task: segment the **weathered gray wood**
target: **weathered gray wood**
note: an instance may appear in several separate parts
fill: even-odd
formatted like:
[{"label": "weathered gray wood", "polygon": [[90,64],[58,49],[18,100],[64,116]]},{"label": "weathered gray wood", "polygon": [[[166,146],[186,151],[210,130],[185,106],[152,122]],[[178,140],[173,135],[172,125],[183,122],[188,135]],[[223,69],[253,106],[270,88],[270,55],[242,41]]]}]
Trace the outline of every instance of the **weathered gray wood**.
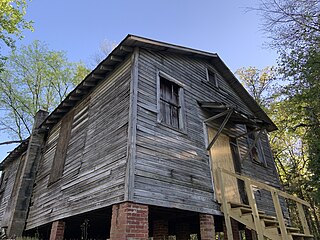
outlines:
[{"label": "weathered gray wood", "polygon": [[[196,101],[222,102],[231,106],[236,106],[242,113],[253,114],[237,94],[228,84],[218,72],[217,79],[219,83],[219,88],[212,86],[206,80],[206,69],[208,68],[215,72],[214,66],[204,60],[194,59],[184,56],[141,49],[139,60],[138,109],[137,136],[137,158],[135,168],[136,175],[134,200],[139,202],[163,206],[167,206],[166,201],[175,206],[184,209],[197,207],[200,212],[211,213],[206,206],[205,196],[214,199],[213,189],[210,174],[209,156],[205,148],[205,137],[202,124],[204,120],[209,118],[210,114],[200,108]],[[159,109],[157,84],[159,72],[164,73],[183,83],[186,125],[186,132],[181,132],[167,127],[157,121]],[[268,163],[267,167],[255,164],[251,162],[249,164],[262,175],[256,175],[255,178],[271,181],[275,185],[279,184],[273,166],[272,158],[266,154]],[[246,133],[241,126],[233,126],[228,123],[223,131],[235,136]],[[192,200],[192,196],[183,195],[181,189],[186,187],[190,189],[190,193],[200,190],[198,197],[198,201],[182,202],[183,198]],[[242,157],[248,148],[248,143],[241,137],[237,140],[240,153]],[[159,187],[151,188],[147,185],[157,179]],[[218,207],[214,203],[210,206],[212,211]],[[262,141],[263,147],[267,150],[266,142]],[[247,160],[243,166],[246,173]],[[173,161],[178,163],[172,166]],[[271,206],[265,205],[267,209]],[[179,198],[179,194],[184,197]]]},{"label": "weathered gray wood", "polygon": [[37,112],[35,117],[31,136],[30,137],[27,150],[25,156],[21,158],[17,172],[13,190],[10,197],[10,204],[7,206],[8,210],[6,214],[8,214],[6,223],[7,225],[7,232],[8,236],[21,236],[24,230],[26,218],[27,218],[28,210],[33,190],[37,169],[38,171],[39,162],[41,155],[40,153],[44,143],[44,138],[45,132],[39,130],[39,126],[47,117],[49,113],[41,110]]},{"label": "weathered gray wood", "polygon": [[20,164],[22,156],[23,158],[25,154],[24,152],[23,155],[18,157],[10,163],[2,173],[2,178],[3,180],[1,186],[0,210],[0,226],[3,227],[7,227],[10,214],[8,211],[9,209],[8,205],[10,205],[10,198],[14,189],[15,181],[16,183],[17,174]]},{"label": "weathered gray wood", "polygon": [[130,93],[130,97],[129,120],[128,127],[127,160],[126,172],[125,187],[125,195],[124,199],[127,201],[132,201],[133,197],[133,193],[132,189],[134,189],[134,173],[136,158],[136,145],[137,123],[137,105],[138,91],[137,93],[138,87],[138,68],[139,48],[135,48],[133,53],[131,57],[131,74]]},{"label": "weathered gray wood", "polygon": [[74,114],[63,172],[60,180],[48,186],[50,172],[60,133],[61,121],[50,131],[39,168],[28,217],[26,228],[30,229],[62,218],[112,205],[124,200],[125,186],[125,178],[127,158],[128,126],[130,95],[131,63],[130,58],[126,60],[95,88],[90,94],[74,107]]},{"label": "weathered gray wood", "polygon": [[74,113],[75,112],[71,111],[62,119],[61,126],[59,134],[59,138],[57,144],[54,158],[49,179],[49,184],[51,184],[59,180],[62,174],[64,167],[67,149],[68,147],[70,137],[71,129]]},{"label": "weathered gray wood", "polygon": [[[60,180],[48,187],[49,176],[62,124],[60,120],[51,130],[48,136],[35,186],[27,224],[27,230],[56,220],[108,206],[126,200],[147,204],[213,214],[218,214],[219,206],[215,201],[212,183],[209,157],[205,142],[206,136],[203,130],[203,121],[213,115],[199,107],[198,101],[211,102],[222,102],[238,109],[247,114],[253,114],[236,92],[208,60],[166,52],[141,49],[135,49],[120,66],[115,69],[91,91],[77,106],[65,102],[65,106],[74,107],[74,117],[62,176]],[[157,79],[159,72],[179,82],[183,94],[183,129],[175,129],[162,124],[158,120],[159,106],[157,92]],[[262,134],[261,139],[267,163],[267,167],[246,160],[242,165],[242,172],[278,187],[279,185],[274,165],[266,136]],[[223,133],[234,137],[245,133],[245,126],[226,124]],[[241,137],[237,140],[240,157],[248,150],[248,144],[245,137]],[[207,69],[215,72],[219,87],[214,86],[206,80]],[[270,211],[270,206],[263,201],[272,197],[262,192],[263,199],[257,204]],[[218,121],[212,124],[218,129],[222,122]],[[102,69],[112,70],[111,66],[103,65]],[[122,61],[122,54],[120,58],[111,57],[115,61]],[[82,94],[80,87],[77,94]],[[257,190],[256,195],[260,194]]]}]

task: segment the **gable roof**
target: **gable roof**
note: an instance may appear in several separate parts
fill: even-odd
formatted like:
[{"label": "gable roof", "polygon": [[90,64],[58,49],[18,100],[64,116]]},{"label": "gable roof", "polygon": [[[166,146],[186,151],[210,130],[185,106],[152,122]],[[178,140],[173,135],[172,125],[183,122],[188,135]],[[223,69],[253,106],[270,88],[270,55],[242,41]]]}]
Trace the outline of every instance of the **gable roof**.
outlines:
[{"label": "gable roof", "polygon": [[[267,126],[266,128],[269,132],[278,129],[273,122],[255,101],[221,59],[216,53],[212,53],[176,45],[158,41],[133,35],[127,35],[117,47],[89,74],[85,78],[58,106],[44,121],[40,126],[41,128],[50,129],[68,112],[80,101],[92,91],[94,87],[98,85],[101,81],[111,74],[114,69],[124,60],[127,55],[133,52],[134,48],[139,47],[153,50],[154,51],[160,51],[186,55],[192,57],[200,58],[210,60],[217,70],[237,93],[254,114],[257,117],[265,122]],[[4,160],[4,161],[12,155],[15,151],[14,149]]]}]

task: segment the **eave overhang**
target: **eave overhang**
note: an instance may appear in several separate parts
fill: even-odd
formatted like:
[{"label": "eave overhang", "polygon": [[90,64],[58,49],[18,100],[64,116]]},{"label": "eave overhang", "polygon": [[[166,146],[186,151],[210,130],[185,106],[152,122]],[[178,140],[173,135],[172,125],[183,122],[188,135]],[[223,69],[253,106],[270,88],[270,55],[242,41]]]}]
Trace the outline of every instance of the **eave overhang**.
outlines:
[{"label": "eave overhang", "polygon": [[10,153],[0,164],[0,171],[3,171],[5,167],[17,158],[21,156],[21,154],[27,151],[28,146],[29,142],[29,138],[24,140],[23,140],[14,150],[10,152]]}]

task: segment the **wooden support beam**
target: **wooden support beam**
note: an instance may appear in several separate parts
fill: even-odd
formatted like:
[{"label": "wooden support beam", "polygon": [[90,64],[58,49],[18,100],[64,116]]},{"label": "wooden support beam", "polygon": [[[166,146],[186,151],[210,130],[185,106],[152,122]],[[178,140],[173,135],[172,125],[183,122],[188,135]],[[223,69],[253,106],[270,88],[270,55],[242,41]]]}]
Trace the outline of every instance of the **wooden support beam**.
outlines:
[{"label": "wooden support beam", "polygon": [[54,112],[50,117],[52,119],[53,119],[62,118],[60,117],[64,114],[61,113],[58,113]]},{"label": "wooden support beam", "polygon": [[85,81],[84,83],[83,81],[83,86],[86,87],[92,87],[96,86],[96,83],[92,81]]},{"label": "wooden support beam", "polygon": [[311,235],[309,227],[307,223],[305,213],[303,207],[303,205],[301,203],[297,202],[296,203],[299,215],[299,217],[301,224],[303,228],[304,234],[309,235]]},{"label": "wooden support beam", "polygon": [[244,133],[236,136],[235,138],[237,139],[248,135],[257,131],[259,131],[263,128],[258,128],[258,129]]},{"label": "wooden support beam", "polygon": [[273,199],[273,203],[276,213],[277,219],[279,223],[279,226],[281,234],[281,238],[282,240],[286,240],[289,239],[288,233],[287,232],[283,215],[279,199],[278,195],[276,191],[271,191],[272,199]]},{"label": "wooden support beam", "polygon": [[120,46],[120,50],[126,52],[133,52],[134,48],[133,47],[125,46]]},{"label": "wooden support beam", "polygon": [[75,96],[70,95],[68,98],[68,100],[73,101],[77,101],[81,99],[82,98],[78,95],[79,96],[73,95]]},{"label": "wooden support beam", "polygon": [[233,113],[233,109],[229,109],[226,114],[228,115],[226,117],[220,126],[216,134],[212,140],[207,147],[208,152],[209,151],[218,138],[223,129],[230,118],[232,113]]},{"label": "wooden support beam", "polygon": [[69,111],[69,108],[57,108],[56,111],[58,113],[65,113]]},{"label": "wooden support beam", "polygon": [[55,119],[47,119],[45,122],[46,125],[49,125],[57,123],[57,120]]},{"label": "wooden support beam", "polygon": [[109,71],[113,70],[115,68],[109,65],[101,65],[100,68],[100,70]]},{"label": "wooden support beam", "polygon": [[91,77],[96,80],[100,80],[105,78],[105,76],[103,75],[92,74]]},{"label": "wooden support beam", "polygon": [[67,101],[64,101],[62,104],[63,107],[70,107],[74,106],[74,104]]},{"label": "wooden support beam", "polygon": [[117,62],[121,62],[124,60],[120,57],[116,56],[111,56],[110,59],[112,61]]},{"label": "wooden support beam", "polygon": [[214,120],[228,114],[228,112],[231,110],[229,109],[225,111],[215,115],[209,118],[204,120],[205,124],[206,123],[210,121]]},{"label": "wooden support beam", "polygon": [[228,239],[234,239],[233,236],[231,221],[230,214],[230,208],[231,208],[226,199],[225,193],[225,189],[224,182],[221,169],[218,168],[216,172],[218,177],[218,181],[220,185],[221,195],[221,207],[224,214],[224,217],[227,231],[227,235]]},{"label": "wooden support beam", "polygon": [[253,190],[253,187],[250,181],[250,180],[245,179],[244,184],[245,182],[245,187],[249,203],[250,206],[252,210],[252,214],[254,222],[255,228],[255,230],[257,234],[257,239],[260,240],[264,240],[263,230],[259,215],[259,214],[255,198]]},{"label": "wooden support beam", "polygon": [[86,90],[77,89],[76,88],[75,93],[79,95],[84,95],[88,93],[88,91]]}]

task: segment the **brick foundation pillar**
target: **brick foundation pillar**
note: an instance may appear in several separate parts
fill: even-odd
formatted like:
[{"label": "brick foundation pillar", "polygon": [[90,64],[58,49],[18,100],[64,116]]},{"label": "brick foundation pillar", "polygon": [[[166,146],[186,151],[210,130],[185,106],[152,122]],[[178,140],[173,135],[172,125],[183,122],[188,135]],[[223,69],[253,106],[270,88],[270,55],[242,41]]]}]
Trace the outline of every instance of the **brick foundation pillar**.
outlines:
[{"label": "brick foundation pillar", "polygon": [[[231,224],[233,236],[233,240],[240,240],[240,236],[239,231],[238,222],[233,219],[231,219]],[[225,224],[224,225],[224,239],[226,240],[228,239],[227,234],[227,230]]]},{"label": "brick foundation pillar", "polygon": [[204,214],[199,214],[200,228],[200,232],[201,240],[215,240],[215,233],[214,222],[214,218],[212,215]]},{"label": "brick foundation pillar", "polygon": [[56,221],[52,223],[50,238],[50,240],[63,240],[64,238],[64,232],[65,226],[65,222],[61,221]]},{"label": "brick foundation pillar", "polygon": [[188,223],[184,222],[178,222],[176,226],[176,239],[179,240],[188,240],[190,237],[190,227]]},{"label": "brick foundation pillar", "polygon": [[125,240],[129,239],[132,240],[136,239],[143,240],[148,240],[148,206],[146,205],[138,204],[127,202],[119,204],[113,205],[112,210],[112,215],[110,235],[110,240]]},{"label": "brick foundation pillar", "polygon": [[153,222],[153,240],[163,240],[168,239],[168,221],[162,220],[157,220]]}]

